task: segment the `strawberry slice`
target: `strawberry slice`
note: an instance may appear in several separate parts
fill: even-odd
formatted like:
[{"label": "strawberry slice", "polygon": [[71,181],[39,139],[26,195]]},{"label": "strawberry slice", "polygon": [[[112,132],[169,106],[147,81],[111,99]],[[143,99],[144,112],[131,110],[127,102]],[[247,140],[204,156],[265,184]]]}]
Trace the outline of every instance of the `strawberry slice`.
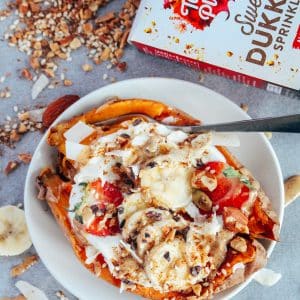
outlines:
[{"label": "strawberry slice", "polygon": [[117,218],[112,219],[107,219],[104,225],[102,224],[101,223],[102,220],[103,222],[104,216],[100,216],[102,217],[96,217],[89,227],[85,229],[86,232],[91,234],[99,236],[103,236],[114,235],[120,232],[119,224],[118,223]]},{"label": "strawberry slice", "polygon": [[[123,197],[121,192],[114,184],[107,182],[102,186],[102,181],[99,179],[89,184],[90,190],[95,190],[96,194],[95,193],[96,197],[99,201],[98,205],[98,209],[105,211],[108,204],[113,204],[116,209],[123,201]],[[120,232],[120,228],[118,222],[117,216],[107,218],[104,222],[103,220],[107,217],[104,212],[104,215],[96,217],[90,225],[84,230],[88,233],[99,236],[115,235],[116,233]]]},{"label": "strawberry slice", "polygon": [[90,184],[90,188],[95,190],[101,203],[105,204],[112,203],[117,207],[118,206],[122,203],[123,199],[122,193],[121,192],[114,184],[107,182],[106,182],[103,187],[100,179],[99,179],[91,183]]},{"label": "strawberry slice", "polygon": [[[226,177],[224,171],[228,166],[226,163],[215,161],[206,164],[197,169],[194,174],[192,183],[194,188],[198,188],[206,193],[212,201],[214,206],[218,205],[219,207],[217,213],[221,214],[225,206],[226,207],[230,207],[241,208],[244,202],[248,200],[249,196],[250,189],[242,182],[238,176]],[[202,183],[201,178],[204,175],[209,178],[217,181],[217,186],[212,190],[210,190]]]},{"label": "strawberry slice", "polygon": [[223,162],[215,161],[211,161],[213,162],[209,162],[202,167],[203,168],[206,170],[207,169],[209,169],[209,172],[214,171],[214,174],[217,175],[221,174],[222,172],[225,168],[226,164]]}]

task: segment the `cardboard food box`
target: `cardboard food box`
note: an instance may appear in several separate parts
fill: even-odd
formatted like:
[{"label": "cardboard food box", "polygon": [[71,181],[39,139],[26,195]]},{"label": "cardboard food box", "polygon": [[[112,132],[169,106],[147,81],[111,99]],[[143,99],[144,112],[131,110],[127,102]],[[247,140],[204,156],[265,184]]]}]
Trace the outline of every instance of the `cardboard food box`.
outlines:
[{"label": "cardboard food box", "polygon": [[300,0],[248,0],[244,1],[238,0],[233,1],[223,0],[142,0],[130,34],[129,41],[139,49],[150,54],[177,61],[202,70],[236,80],[247,85],[251,85],[281,94],[300,97]]}]

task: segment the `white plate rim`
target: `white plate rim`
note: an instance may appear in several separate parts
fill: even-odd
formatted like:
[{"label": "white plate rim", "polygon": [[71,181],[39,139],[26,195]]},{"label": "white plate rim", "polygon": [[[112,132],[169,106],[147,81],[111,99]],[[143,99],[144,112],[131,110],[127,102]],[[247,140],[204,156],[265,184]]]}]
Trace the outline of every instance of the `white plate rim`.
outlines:
[{"label": "white plate rim", "polygon": [[[187,86],[189,85],[201,89],[205,94],[214,96],[221,101],[225,101],[234,111],[238,111],[246,119],[250,119],[251,117],[231,100],[224,96],[210,89],[198,84],[179,79],[159,77],[144,77],[140,78],[133,78],[113,83],[93,91],[84,96],[64,111],[55,121],[52,126],[57,124],[62,121],[69,112],[71,110],[75,109],[90,98],[95,97],[100,93],[104,93],[107,89],[122,88],[122,85],[131,84],[145,84],[150,81],[158,81],[160,82],[165,81],[166,84],[182,84]],[[44,264],[54,278],[70,292],[77,296],[70,284],[66,283],[53,269],[44,255],[40,253],[38,238],[33,234],[34,230],[31,225],[32,224],[28,207],[29,207],[28,187],[32,183],[31,179],[32,171],[32,166],[35,159],[35,155],[46,141],[46,138],[50,129],[48,129],[37,146],[27,173],[24,189],[24,209],[29,232],[36,250]],[[280,223],[280,229],[282,226],[284,211],[284,191],[282,174],[279,162],[274,150],[268,140],[263,133],[257,133],[255,134],[260,135],[272,158],[278,177],[282,180],[278,181],[280,194],[279,197],[280,205],[278,215]],[[244,282],[234,287],[226,299],[230,299],[236,295],[250,283],[254,274]],[[267,251],[267,256],[269,258],[277,242],[271,241]],[[99,103],[105,102],[105,99],[100,99]],[[161,99],[155,99],[159,101]]]}]

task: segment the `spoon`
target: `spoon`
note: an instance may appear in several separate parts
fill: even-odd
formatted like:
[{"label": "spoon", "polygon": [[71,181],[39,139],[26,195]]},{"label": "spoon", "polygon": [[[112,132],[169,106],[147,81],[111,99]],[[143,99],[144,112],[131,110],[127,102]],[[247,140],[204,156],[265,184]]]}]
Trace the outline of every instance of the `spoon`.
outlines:
[{"label": "spoon", "polygon": [[211,131],[226,132],[281,132],[300,133],[300,114],[276,117],[263,118],[246,120],[215,124],[185,126],[169,125],[159,122],[144,114],[126,114],[115,118],[95,123],[95,125],[109,125],[127,120],[134,117],[137,118],[141,118],[150,122],[160,123],[173,130],[180,130],[186,133],[195,133]]}]

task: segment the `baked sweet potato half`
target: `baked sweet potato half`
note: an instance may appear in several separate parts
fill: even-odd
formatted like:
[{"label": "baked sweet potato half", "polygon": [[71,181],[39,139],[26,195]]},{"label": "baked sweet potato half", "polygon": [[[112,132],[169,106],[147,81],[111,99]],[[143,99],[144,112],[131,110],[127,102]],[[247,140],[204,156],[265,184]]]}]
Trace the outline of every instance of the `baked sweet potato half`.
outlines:
[{"label": "baked sweet potato half", "polygon": [[172,130],[158,123],[149,123],[142,118],[135,117],[109,126],[96,123],[119,116],[134,113],[143,113],[162,123],[177,125],[193,125],[201,122],[183,112],[156,101],[141,99],[116,99],[51,128],[48,137],[48,144],[57,148],[58,156],[56,168],[45,166],[38,177],[39,199],[46,200],[54,216],[69,240],[78,259],[95,275],[121,288],[150,299],[206,299],[223,290],[242,282],[251,274],[266,264],[266,251],[256,238],[278,240],[279,223],[270,201],[252,175],[224,146],[225,142],[218,143],[214,133],[190,134]]}]

